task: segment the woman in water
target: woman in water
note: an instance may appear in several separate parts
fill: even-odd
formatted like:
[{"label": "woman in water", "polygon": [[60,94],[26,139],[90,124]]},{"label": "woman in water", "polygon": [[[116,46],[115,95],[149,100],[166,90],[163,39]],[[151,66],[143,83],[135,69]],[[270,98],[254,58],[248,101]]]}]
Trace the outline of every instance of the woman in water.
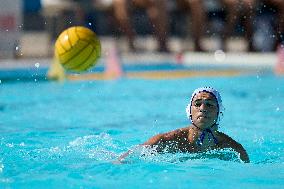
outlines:
[{"label": "woman in water", "polygon": [[[227,135],[219,131],[218,130],[219,121],[221,116],[223,112],[223,107],[221,97],[218,91],[212,88],[208,87],[203,87],[195,90],[192,95],[189,103],[186,109],[187,116],[191,123],[189,126],[165,133],[156,135],[141,145],[146,146],[155,147],[156,151],[161,153],[165,152],[174,153],[178,152],[193,153],[199,153],[217,149],[232,149],[240,154],[240,159],[245,162],[249,162],[249,158],[247,153],[243,146]],[[119,161],[121,161],[132,152],[129,151],[121,156],[120,155]]]}]

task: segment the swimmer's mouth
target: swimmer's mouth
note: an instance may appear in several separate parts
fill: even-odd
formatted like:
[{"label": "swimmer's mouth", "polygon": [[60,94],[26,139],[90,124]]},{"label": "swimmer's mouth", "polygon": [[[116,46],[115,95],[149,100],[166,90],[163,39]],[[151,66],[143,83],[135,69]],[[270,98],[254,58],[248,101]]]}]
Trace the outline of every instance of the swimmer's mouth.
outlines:
[{"label": "swimmer's mouth", "polygon": [[199,118],[197,119],[203,118],[208,119],[206,118],[210,118],[209,117],[205,115],[201,115],[197,117]]}]

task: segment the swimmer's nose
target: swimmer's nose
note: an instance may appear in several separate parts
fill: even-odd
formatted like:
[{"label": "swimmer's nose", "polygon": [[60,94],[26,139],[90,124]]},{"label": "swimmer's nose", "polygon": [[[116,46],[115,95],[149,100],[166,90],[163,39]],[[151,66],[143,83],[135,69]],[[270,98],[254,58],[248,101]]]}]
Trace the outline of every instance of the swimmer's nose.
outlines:
[{"label": "swimmer's nose", "polygon": [[205,113],[207,113],[207,110],[203,109],[200,109],[200,112]]},{"label": "swimmer's nose", "polygon": [[202,112],[207,112],[206,108],[204,103],[203,102],[199,108],[199,111]]}]

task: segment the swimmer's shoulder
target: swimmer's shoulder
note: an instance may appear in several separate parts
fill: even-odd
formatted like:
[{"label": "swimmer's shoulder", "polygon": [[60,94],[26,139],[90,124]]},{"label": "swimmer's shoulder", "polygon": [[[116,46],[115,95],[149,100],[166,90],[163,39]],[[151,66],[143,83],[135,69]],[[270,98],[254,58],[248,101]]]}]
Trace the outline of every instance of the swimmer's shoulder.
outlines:
[{"label": "swimmer's shoulder", "polygon": [[227,142],[233,140],[231,137],[224,133],[219,131],[216,131],[215,137],[216,136],[219,142],[220,143]]},{"label": "swimmer's shoulder", "polygon": [[241,146],[241,144],[236,141],[231,137],[224,133],[219,131],[217,131],[217,135],[216,135],[220,146],[226,148],[226,147],[230,147]]},{"label": "swimmer's shoulder", "polygon": [[188,127],[184,127],[184,128],[177,129],[169,132],[163,133],[158,134],[152,137],[147,141],[144,143],[142,144],[145,145],[152,145],[157,144],[161,142],[168,142],[180,140],[180,138],[185,138],[187,137],[189,128]]},{"label": "swimmer's shoulder", "polygon": [[165,140],[172,140],[174,139],[183,137],[183,138],[187,136],[189,131],[189,127],[183,127],[185,128],[181,128],[165,133],[164,136]]},{"label": "swimmer's shoulder", "polygon": [[230,138],[228,135],[222,132],[218,131],[216,131],[216,136],[221,139],[224,139],[229,137]]}]

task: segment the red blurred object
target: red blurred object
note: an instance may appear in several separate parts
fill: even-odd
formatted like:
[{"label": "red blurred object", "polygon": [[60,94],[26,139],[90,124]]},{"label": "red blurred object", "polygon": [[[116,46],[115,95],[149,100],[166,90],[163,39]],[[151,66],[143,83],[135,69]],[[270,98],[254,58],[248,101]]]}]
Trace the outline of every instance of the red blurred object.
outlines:
[{"label": "red blurred object", "polygon": [[177,54],[175,58],[176,59],[176,63],[179,64],[183,64],[183,58],[184,60],[183,52],[182,54],[181,52]]},{"label": "red blurred object", "polygon": [[12,15],[1,15],[0,18],[0,29],[4,31],[8,30],[10,31],[14,31],[16,28],[16,17]]},{"label": "red blurred object", "polygon": [[284,46],[282,45],[280,45],[277,49],[277,60],[276,64],[274,68],[274,71],[276,75],[284,75]]},{"label": "red blurred object", "polygon": [[106,78],[109,79],[117,79],[123,76],[123,71],[122,69],[119,55],[117,51],[117,49],[114,45],[109,51],[106,58],[105,73],[104,73]]}]

